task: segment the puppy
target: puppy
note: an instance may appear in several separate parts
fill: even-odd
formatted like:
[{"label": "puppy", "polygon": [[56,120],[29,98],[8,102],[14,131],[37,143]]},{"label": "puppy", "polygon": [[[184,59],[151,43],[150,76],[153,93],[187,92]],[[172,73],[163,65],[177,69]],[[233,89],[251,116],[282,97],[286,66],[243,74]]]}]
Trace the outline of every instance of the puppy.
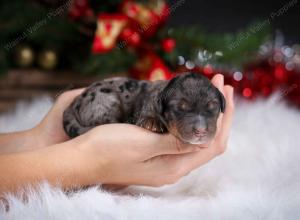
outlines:
[{"label": "puppy", "polygon": [[107,79],[93,84],[86,89],[82,94],[75,98],[71,105],[65,111],[63,117],[63,126],[67,134],[71,137],[75,137],[84,133],[96,126],[111,123],[130,123],[145,128],[154,132],[162,133],[169,132],[184,142],[195,144],[202,144],[210,141],[214,136],[216,132],[217,120],[220,112],[224,112],[225,108],[225,100],[222,94],[207,78],[200,74],[194,73],[187,73],[178,75],[169,81],[157,81],[153,82],[120,77]]}]

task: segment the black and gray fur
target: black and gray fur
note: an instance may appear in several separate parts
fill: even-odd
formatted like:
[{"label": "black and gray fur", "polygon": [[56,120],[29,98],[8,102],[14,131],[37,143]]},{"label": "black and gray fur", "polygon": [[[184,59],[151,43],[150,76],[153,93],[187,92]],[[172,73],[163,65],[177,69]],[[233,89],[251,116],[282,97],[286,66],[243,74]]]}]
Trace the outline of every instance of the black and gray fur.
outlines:
[{"label": "black and gray fur", "polygon": [[160,133],[169,132],[185,142],[196,144],[204,143],[210,140],[215,136],[217,120],[220,111],[224,112],[225,106],[225,101],[224,97],[215,86],[214,87],[208,79],[200,74],[192,73],[185,73],[177,76],[169,81],[155,81],[155,82],[135,80],[121,77],[108,79],[95,83],[88,87],[82,94],[75,98],[71,105],[65,110],[63,120],[63,125],[66,132],[70,137],[75,137],[86,132],[96,126],[111,123],[130,123]]}]

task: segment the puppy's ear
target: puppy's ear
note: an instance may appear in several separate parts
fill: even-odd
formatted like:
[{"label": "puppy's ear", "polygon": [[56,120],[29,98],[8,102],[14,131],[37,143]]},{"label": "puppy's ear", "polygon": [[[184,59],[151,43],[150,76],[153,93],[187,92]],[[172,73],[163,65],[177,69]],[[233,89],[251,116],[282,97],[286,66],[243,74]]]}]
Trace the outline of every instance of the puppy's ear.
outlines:
[{"label": "puppy's ear", "polygon": [[159,114],[162,114],[164,110],[164,105],[166,98],[167,96],[168,98],[169,93],[177,89],[179,86],[182,80],[180,76],[177,76],[170,80],[166,86],[158,93],[157,99],[155,105],[156,105],[156,109]]},{"label": "puppy's ear", "polygon": [[218,94],[218,98],[220,103],[220,109],[223,114],[225,111],[226,105],[226,101],[224,95],[219,91],[220,90],[216,88],[217,94]]}]

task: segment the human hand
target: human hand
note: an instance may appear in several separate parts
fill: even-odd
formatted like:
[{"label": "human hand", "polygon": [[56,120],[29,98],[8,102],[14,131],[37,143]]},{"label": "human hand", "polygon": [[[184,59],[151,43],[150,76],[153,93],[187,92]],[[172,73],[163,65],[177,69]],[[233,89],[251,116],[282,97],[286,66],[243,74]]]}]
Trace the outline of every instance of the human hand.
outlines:
[{"label": "human hand", "polygon": [[35,127],[31,131],[34,135],[36,143],[36,146],[43,147],[52,145],[66,141],[70,139],[64,131],[62,122],[63,120],[63,113],[65,109],[69,106],[75,97],[82,93],[84,89],[77,89],[62,93],[56,100],[54,104],[50,110],[41,122]]},{"label": "human hand", "polygon": [[5,153],[13,153],[31,150],[33,150],[63,142],[69,139],[64,130],[62,124],[63,111],[65,110],[75,97],[81,93],[84,89],[78,89],[76,90],[68,91],[59,96],[51,109],[44,118],[38,125],[31,129],[23,131],[10,133],[0,134],[0,154]]},{"label": "human hand", "polygon": [[[218,130],[215,138],[210,143],[203,145],[194,145],[183,143],[173,136],[169,134],[163,135],[151,132],[133,125],[121,124],[111,124],[99,126],[73,140],[73,149],[77,152],[77,159],[79,172],[85,176],[84,178],[88,184],[98,184],[96,183],[123,185],[139,185],[158,186],[173,183],[186,174],[224,152],[226,148],[230,130],[234,106],[233,105],[233,88],[229,86],[224,86],[224,81],[223,76],[218,75],[213,78],[212,82],[220,91],[224,93],[227,103],[226,109],[224,115],[221,114],[218,121]],[[81,158],[79,162],[78,158]]]},{"label": "human hand", "polygon": [[[45,180],[52,184],[57,184],[67,189],[101,183],[119,185],[139,185],[158,186],[173,183],[186,174],[224,152],[226,148],[230,130],[233,112],[233,88],[228,86],[223,86],[223,78],[219,74],[211,80],[224,93],[227,103],[225,114],[220,116],[217,134],[211,143],[204,145],[193,145],[183,143],[170,134],[165,135],[157,134],[133,125],[119,124],[110,124],[97,127],[83,135],[62,143],[32,151],[4,154],[0,155],[1,164],[0,169],[1,176],[0,181],[0,193],[9,191],[16,192],[22,187]],[[47,116],[40,125],[41,132],[37,138],[44,137],[53,137],[49,142],[62,141],[69,138],[61,134],[63,130],[60,124],[63,110],[81,90],[66,95],[58,100]],[[15,135],[8,135],[1,138],[5,146],[12,139],[18,139]],[[52,124],[53,118],[57,123]],[[24,138],[20,138],[24,143]]]}]

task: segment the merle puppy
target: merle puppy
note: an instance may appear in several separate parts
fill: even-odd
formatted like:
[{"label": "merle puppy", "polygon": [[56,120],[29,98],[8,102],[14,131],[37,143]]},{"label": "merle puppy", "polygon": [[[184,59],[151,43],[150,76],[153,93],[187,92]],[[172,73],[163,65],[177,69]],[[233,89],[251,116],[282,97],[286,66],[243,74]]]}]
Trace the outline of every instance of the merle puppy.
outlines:
[{"label": "merle puppy", "polygon": [[185,73],[177,76],[169,81],[157,81],[153,82],[136,80],[120,77],[107,79],[93,84],[86,89],[82,94],[75,98],[71,105],[65,110],[64,114],[63,125],[66,132],[70,137],[75,137],[87,131],[96,126],[111,123],[131,123],[150,130],[156,132],[162,133],[169,132],[183,141],[193,144],[201,144],[207,142],[213,138],[216,132],[217,119],[220,112],[224,112],[225,106],[225,99],[221,92],[215,87],[211,83],[208,79],[200,74],[192,73]]}]

